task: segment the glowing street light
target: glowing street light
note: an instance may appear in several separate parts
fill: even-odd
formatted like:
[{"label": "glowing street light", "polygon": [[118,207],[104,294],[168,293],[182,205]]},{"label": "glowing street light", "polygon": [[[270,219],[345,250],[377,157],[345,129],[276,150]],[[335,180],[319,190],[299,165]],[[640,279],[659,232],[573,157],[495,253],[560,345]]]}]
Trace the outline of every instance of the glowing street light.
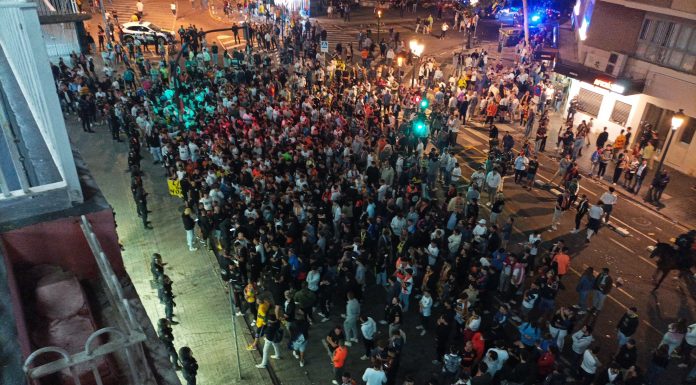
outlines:
[{"label": "glowing street light", "polygon": [[[671,130],[669,135],[668,140],[665,146],[659,163],[656,169],[654,178],[656,179],[660,177],[662,168],[668,151],[674,135],[677,130],[682,126],[687,117],[683,112],[683,109],[680,110],[674,114],[671,120]],[[651,183],[651,186],[646,197],[646,200],[652,200],[652,193],[653,187]]]},{"label": "glowing street light", "polygon": [[416,40],[409,40],[409,47],[411,52],[418,60],[413,63],[412,74],[412,78],[411,87],[415,87],[415,83],[416,69],[419,66],[420,58],[424,50],[424,45],[420,43]]}]

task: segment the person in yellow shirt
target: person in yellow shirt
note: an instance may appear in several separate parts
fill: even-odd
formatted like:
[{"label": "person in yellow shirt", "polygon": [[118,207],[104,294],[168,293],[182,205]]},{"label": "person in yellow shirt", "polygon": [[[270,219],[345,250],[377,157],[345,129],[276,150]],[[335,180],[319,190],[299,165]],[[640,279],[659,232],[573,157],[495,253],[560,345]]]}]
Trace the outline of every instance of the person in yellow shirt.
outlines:
[{"label": "person in yellow shirt", "polygon": [[271,304],[268,299],[258,299],[258,307],[256,315],[256,320],[255,324],[256,328],[254,339],[247,347],[247,350],[255,350],[258,342],[259,337],[262,333],[262,329],[266,326],[267,313],[268,314]]},{"label": "person in yellow shirt", "polygon": [[626,145],[626,137],[624,133],[626,131],[622,129],[620,133],[615,139],[615,140],[613,144],[613,156],[614,158],[620,154],[623,150]]},{"label": "person in yellow shirt", "polygon": [[653,168],[654,158],[655,148],[652,142],[648,142],[648,143],[641,151],[641,158],[648,161],[648,167],[651,171]]}]

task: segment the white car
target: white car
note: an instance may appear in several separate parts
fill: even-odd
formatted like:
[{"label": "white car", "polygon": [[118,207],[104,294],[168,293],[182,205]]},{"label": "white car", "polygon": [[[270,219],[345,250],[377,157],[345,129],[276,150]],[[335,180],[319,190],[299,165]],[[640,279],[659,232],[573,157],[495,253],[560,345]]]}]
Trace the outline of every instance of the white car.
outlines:
[{"label": "white car", "polygon": [[133,41],[136,37],[148,44],[161,43],[168,44],[174,42],[174,34],[171,32],[160,28],[151,22],[141,21],[139,22],[130,22],[122,24],[123,36],[124,42],[128,42]]}]

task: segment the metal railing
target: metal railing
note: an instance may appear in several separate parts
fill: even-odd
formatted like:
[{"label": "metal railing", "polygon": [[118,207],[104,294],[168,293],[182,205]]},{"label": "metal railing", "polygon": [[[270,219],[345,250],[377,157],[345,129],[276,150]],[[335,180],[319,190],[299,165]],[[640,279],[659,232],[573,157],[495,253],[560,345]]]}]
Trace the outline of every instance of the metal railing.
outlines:
[{"label": "metal railing", "polygon": [[[26,374],[32,381],[51,374],[67,370],[75,385],[82,385],[76,371],[76,366],[82,364],[88,364],[97,385],[103,385],[102,377],[97,368],[97,361],[113,353],[124,353],[126,360],[127,370],[130,380],[128,384],[139,385],[154,383],[153,376],[147,365],[142,344],[147,338],[136,319],[128,301],[123,294],[123,289],[106,256],[87,218],[83,215],[81,219],[81,228],[96,260],[108,300],[116,310],[115,322],[118,327],[105,327],[94,332],[90,335],[85,343],[83,351],[72,355],[58,347],[44,347],[33,352],[25,361],[23,368]],[[58,353],[61,357],[45,364],[33,367],[33,363],[39,356]],[[102,335],[108,335],[108,343],[98,344]]]},{"label": "metal railing", "polygon": [[81,13],[79,9],[75,0],[35,0],[37,5],[37,12],[39,16],[71,15]]}]

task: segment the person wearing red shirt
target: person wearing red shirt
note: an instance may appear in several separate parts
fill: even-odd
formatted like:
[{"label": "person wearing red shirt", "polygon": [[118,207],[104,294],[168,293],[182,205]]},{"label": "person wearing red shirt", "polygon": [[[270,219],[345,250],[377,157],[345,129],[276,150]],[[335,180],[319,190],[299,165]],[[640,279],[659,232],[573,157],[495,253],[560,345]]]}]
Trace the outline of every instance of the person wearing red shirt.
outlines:
[{"label": "person wearing red shirt", "polygon": [[332,362],[334,370],[334,375],[335,379],[331,383],[338,385],[342,378],[344,371],[343,370],[348,351],[345,345],[345,340],[339,340],[336,348],[333,353]]},{"label": "person wearing red shirt", "polygon": [[476,361],[480,361],[482,358],[484,354],[485,350],[485,341],[483,336],[481,332],[477,332],[472,335],[471,341],[473,348],[476,353]]},{"label": "person wearing red shirt", "polygon": [[561,280],[564,275],[567,274],[570,264],[570,257],[567,253],[569,248],[563,246],[562,250],[555,255],[552,260],[553,265],[555,262],[557,273],[558,279]]}]

